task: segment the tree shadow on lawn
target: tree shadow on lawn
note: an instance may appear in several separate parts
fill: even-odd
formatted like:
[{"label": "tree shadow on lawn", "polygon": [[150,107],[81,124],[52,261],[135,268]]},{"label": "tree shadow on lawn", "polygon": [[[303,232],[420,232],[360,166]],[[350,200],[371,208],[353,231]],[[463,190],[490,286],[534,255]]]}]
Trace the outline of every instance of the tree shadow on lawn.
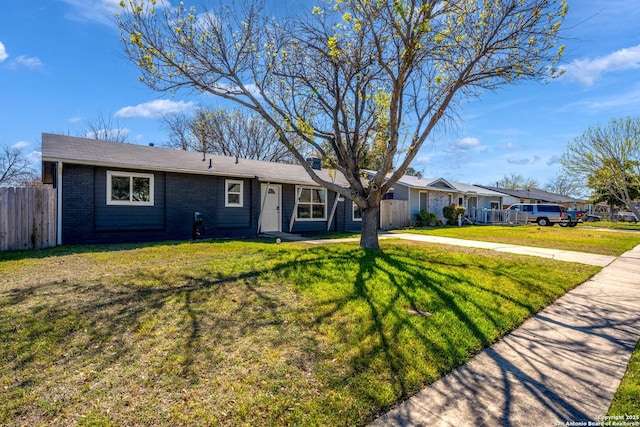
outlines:
[{"label": "tree shadow on lawn", "polygon": [[[504,320],[504,310],[521,310],[523,319],[539,309],[459,273],[471,268],[486,272],[495,269],[495,260],[468,265],[463,262],[420,257],[420,252],[390,245],[382,251],[348,250],[343,246],[305,248],[282,260],[276,252],[265,252],[265,266],[228,277],[215,273],[168,278],[149,270],[141,280],[160,285],[147,286],[131,280],[116,284],[103,282],[51,282],[10,291],[0,296],[1,339],[8,344],[0,351],[0,358],[11,373],[3,378],[7,408],[0,407],[9,418],[0,421],[33,420],[41,422],[96,410],[120,422],[130,421],[122,407],[169,424],[177,421],[170,407],[198,417],[203,410],[219,421],[257,424],[322,423],[328,413],[343,424],[358,424],[368,420],[462,363],[516,325]],[[107,391],[111,387],[120,392],[156,395],[131,403]],[[232,389],[252,389],[252,397],[233,396]],[[97,410],[91,400],[106,394],[109,398]],[[182,400],[181,389],[201,406],[190,406]],[[55,403],[54,410],[42,411],[42,400]],[[228,395],[211,392],[214,383]]]}]

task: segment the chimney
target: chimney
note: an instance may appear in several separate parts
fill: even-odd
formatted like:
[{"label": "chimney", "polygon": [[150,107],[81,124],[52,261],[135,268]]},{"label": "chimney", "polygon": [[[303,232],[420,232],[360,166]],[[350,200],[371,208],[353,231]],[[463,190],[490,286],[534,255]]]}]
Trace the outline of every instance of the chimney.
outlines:
[{"label": "chimney", "polygon": [[321,170],[322,168],[321,163],[321,159],[316,157],[312,157],[314,158],[308,158],[307,161],[314,170]]}]

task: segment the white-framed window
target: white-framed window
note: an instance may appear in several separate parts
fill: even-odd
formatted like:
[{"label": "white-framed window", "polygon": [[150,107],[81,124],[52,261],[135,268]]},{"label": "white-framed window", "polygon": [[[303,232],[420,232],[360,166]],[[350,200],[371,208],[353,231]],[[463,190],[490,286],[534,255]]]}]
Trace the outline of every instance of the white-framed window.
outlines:
[{"label": "white-framed window", "polygon": [[362,221],[362,211],[360,207],[354,202],[352,202],[352,220],[355,221]]},{"label": "white-framed window", "polygon": [[225,207],[243,207],[243,193],[244,181],[240,180],[236,180],[226,179],[225,182]]},{"label": "white-framed window", "polygon": [[154,175],[152,174],[117,171],[107,171],[107,205],[154,206]]},{"label": "white-framed window", "polygon": [[316,187],[297,187],[295,192],[299,195],[296,216],[296,220],[326,220],[327,210],[327,189]]}]

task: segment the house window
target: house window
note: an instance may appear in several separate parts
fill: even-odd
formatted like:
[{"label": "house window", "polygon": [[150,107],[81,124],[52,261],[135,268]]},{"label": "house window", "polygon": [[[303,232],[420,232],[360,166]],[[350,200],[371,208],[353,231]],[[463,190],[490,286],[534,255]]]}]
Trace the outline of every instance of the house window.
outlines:
[{"label": "house window", "polygon": [[243,207],[243,181],[239,180],[225,180],[225,207]]},{"label": "house window", "polygon": [[362,221],[362,211],[360,207],[354,202],[352,202],[352,220],[355,221]]},{"label": "house window", "polygon": [[305,187],[298,187],[297,192],[299,196],[297,211],[297,220],[326,220],[326,198],[327,192],[325,188]]},{"label": "house window", "polygon": [[499,210],[499,202],[492,201],[490,202],[491,204],[491,209],[494,210]]},{"label": "house window", "polygon": [[123,205],[154,206],[154,174],[135,173],[115,171],[107,171],[107,205]]}]

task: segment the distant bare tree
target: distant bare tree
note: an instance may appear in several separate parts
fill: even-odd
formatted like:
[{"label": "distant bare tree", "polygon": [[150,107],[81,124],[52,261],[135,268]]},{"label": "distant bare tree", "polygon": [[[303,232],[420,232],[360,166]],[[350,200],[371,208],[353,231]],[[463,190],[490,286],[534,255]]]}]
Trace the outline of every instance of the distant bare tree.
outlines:
[{"label": "distant bare tree", "polygon": [[205,107],[198,107],[191,116],[183,113],[168,115],[163,118],[164,126],[169,135],[169,145],[183,150],[200,151],[218,155],[235,156],[250,159],[290,163],[295,161],[288,149],[279,142],[277,133],[259,115],[251,114],[237,108],[231,109],[212,109]]},{"label": "distant bare tree", "polygon": [[26,180],[30,179],[35,175],[35,171],[30,167],[29,162],[22,152],[16,148],[11,148],[8,146],[4,146],[0,152],[0,186],[22,186]]},{"label": "distant bare tree", "polygon": [[548,182],[544,185],[544,190],[565,196],[584,197],[586,192],[586,189],[583,183],[577,181],[566,174],[558,173]]},{"label": "distant bare tree", "polygon": [[525,177],[520,174],[512,173],[509,175],[505,175],[501,180],[496,183],[499,188],[518,190],[519,189],[523,189],[538,188],[539,184],[534,178]]},{"label": "distant bare tree", "polygon": [[175,113],[167,114],[162,117],[163,127],[167,133],[169,138],[168,145],[173,148],[184,150],[192,150],[193,138],[190,132],[190,128],[191,116],[183,112],[181,113]]},{"label": "distant bare tree", "polygon": [[119,142],[124,143],[128,142],[128,129],[120,127],[119,123],[112,121],[111,117],[107,117],[102,113],[100,112],[95,119],[88,120],[85,128],[81,131],[79,136],[91,139],[95,139],[104,141]]}]

